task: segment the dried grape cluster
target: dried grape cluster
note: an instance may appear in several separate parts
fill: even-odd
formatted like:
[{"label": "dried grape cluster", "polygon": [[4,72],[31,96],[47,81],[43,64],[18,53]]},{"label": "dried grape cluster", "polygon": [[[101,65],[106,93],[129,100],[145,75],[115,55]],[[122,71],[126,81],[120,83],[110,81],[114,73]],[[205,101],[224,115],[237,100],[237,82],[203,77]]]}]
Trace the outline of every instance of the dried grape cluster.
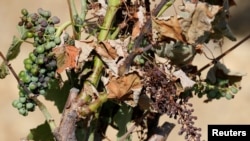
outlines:
[{"label": "dried grape cluster", "polygon": [[[50,82],[55,79],[55,73],[57,68],[57,64],[56,59],[52,53],[52,49],[61,43],[61,38],[56,36],[56,30],[55,24],[57,24],[61,21],[56,16],[52,17],[50,11],[42,10],[44,9],[39,8],[37,13],[31,13],[30,15],[26,9],[22,9],[21,13],[22,13],[21,21],[18,23],[19,27],[23,29],[22,39],[25,40],[28,38],[32,38],[34,42],[33,41],[34,50],[30,53],[28,58],[24,59],[24,66],[25,70],[22,70],[18,75],[20,79],[24,84],[24,85],[29,91],[37,96],[41,94],[42,95],[46,94],[46,90],[50,87]],[[20,114],[24,116],[28,114],[28,111],[33,111],[35,107],[35,104],[33,100],[29,98],[29,96],[22,86],[19,86],[19,99],[13,102],[13,106],[18,109]]]},{"label": "dried grape cluster", "polygon": [[159,67],[146,63],[145,68],[146,75],[145,77],[144,86],[145,88],[144,93],[149,94],[152,101],[153,101],[153,105],[152,105],[156,112],[160,113],[161,114],[167,114],[170,118],[173,117],[178,120],[178,123],[182,125],[182,126],[179,132],[180,135],[186,133],[185,138],[187,140],[194,140],[199,141],[201,136],[202,135],[198,132],[202,130],[201,129],[196,127],[194,127],[194,121],[192,121],[197,119],[197,117],[192,115],[194,109],[191,108],[192,104],[188,102],[188,97],[184,98],[180,96],[177,95],[177,89],[173,80],[172,81],[169,75],[168,77],[161,67]]}]

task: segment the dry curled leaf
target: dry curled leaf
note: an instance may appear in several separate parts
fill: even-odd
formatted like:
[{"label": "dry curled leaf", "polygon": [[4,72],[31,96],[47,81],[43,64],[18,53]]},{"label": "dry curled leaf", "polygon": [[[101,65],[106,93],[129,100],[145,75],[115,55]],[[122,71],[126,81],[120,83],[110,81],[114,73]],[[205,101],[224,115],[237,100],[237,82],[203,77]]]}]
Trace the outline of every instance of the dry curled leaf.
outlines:
[{"label": "dry curled leaf", "polygon": [[135,106],[138,102],[139,98],[140,91],[141,93],[142,85],[141,80],[137,73],[132,73],[119,77],[111,76],[111,77],[106,85],[106,87],[108,94],[108,98],[112,99],[121,100],[131,100],[135,102]]},{"label": "dry curled leaf", "polygon": [[179,78],[183,89],[186,90],[184,89],[192,88],[194,86],[195,82],[188,77],[185,73],[186,72],[183,72],[180,68],[180,70],[173,72],[173,75],[178,78]]},{"label": "dry curled leaf", "polygon": [[94,48],[93,45],[94,47],[94,40],[88,41],[81,41],[75,40],[75,46],[80,49],[82,50],[79,56],[78,62],[83,62],[88,60],[90,54]]},{"label": "dry curled leaf", "polygon": [[215,5],[211,5],[207,3],[201,2],[199,2],[195,4],[188,1],[186,2],[185,2],[183,6],[180,7],[180,8],[184,13],[182,14],[185,14],[182,19],[179,20],[181,26],[183,31],[182,33],[185,35],[187,42],[187,43],[191,44],[198,43],[203,43],[206,41],[207,41],[209,35],[213,32],[211,22],[215,19],[215,15],[218,13],[221,8],[220,6]]},{"label": "dry curled leaf", "polygon": [[127,50],[127,46],[130,40],[130,38],[126,38],[126,39],[122,41],[121,39],[114,40],[110,40],[102,42],[102,45],[104,46],[98,45],[95,48],[95,49],[97,53],[101,56],[101,58],[112,72],[113,74],[117,76],[118,74],[118,70],[119,64],[125,59],[121,59],[121,58],[125,58],[128,55]]},{"label": "dry curled leaf", "polygon": [[170,38],[175,40],[184,42],[184,39],[182,35],[182,29],[180,25],[177,17],[175,16],[171,16],[171,17],[163,19],[164,18],[158,18],[152,17],[152,30],[156,30],[157,33],[161,35],[160,36],[167,38]]},{"label": "dry curled leaf", "polygon": [[53,49],[53,53],[55,54],[57,61],[57,73],[61,73],[63,71],[68,68],[73,69],[77,67],[77,63],[79,55],[81,51],[82,50],[74,46],[60,46],[62,47],[57,47]]}]

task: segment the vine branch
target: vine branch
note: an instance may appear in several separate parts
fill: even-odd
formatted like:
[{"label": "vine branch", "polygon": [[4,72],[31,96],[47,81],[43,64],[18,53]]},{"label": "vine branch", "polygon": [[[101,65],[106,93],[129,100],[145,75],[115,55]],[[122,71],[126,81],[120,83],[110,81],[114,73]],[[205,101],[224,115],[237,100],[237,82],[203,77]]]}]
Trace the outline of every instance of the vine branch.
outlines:
[{"label": "vine branch", "polygon": [[238,47],[243,43],[249,39],[250,38],[250,34],[244,38],[233,46],[217,57],[215,58],[209,63],[204,66],[200,69],[198,70],[196,74],[199,75],[200,75],[201,72],[210,66],[214,64],[224,57],[229,53],[231,52]]}]

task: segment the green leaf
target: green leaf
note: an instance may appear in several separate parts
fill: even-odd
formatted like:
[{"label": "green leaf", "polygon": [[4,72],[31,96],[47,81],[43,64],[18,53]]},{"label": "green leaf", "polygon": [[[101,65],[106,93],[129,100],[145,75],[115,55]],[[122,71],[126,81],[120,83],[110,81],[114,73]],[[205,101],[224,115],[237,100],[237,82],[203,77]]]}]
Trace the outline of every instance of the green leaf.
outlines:
[{"label": "green leaf", "polygon": [[27,137],[28,140],[41,141],[54,141],[54,139],[52,138],[54,138],[50,128],[47,122],[45,121],[46,122],[40,125],[35,128],[31,129],[29,135]]},{"label": "green leaf", "polygon": [[71,86],[69,82],[70,81],[65,81],[62,87],[60,89],[59,82],[57,81],[55,81],[50,83],[51,84],[51,88],[48,90],[46,96],[45,94],[45,99],[47,100],[54,101],[54,104],[57,108],[60,114],[61,113],[62,113],[67,99],[68,97],[69,91],[71,87],[69,86]]},{"label": "green leaf", "polygon": [[28,30],[23,26],[25,25],[21,26],[17,26],[17,29],[19,33],[22,40],[26,40],[27,38],[27,34]]},{"label": "green leaf", "polygon": [[170,59],[173,64],[183,66],[181,65],[185,65],[191,62],[196,54],[196,52],[193,46],[181,43],[181,42],[174,43],[172,40],[170,43],[166,43],[165,46],[162,46],[155,48],[155,52],[158,56]]},{"label": "green leaf", "polygon": [[[129,123],[131,119],[133,111],[132,108],[125,104],[122,104],[122,105],[118,111],[114,116],[113,118],[114,122],[114,124],[118,127],[117,140],[119,140],[121,136],[122,137],[127,131],[127,126]],[[130,135],[126,140],[126,141],[130,141],[131,139]]]},{"label": "green leaf", "polygon": [[7,65],[3,62],[0,67],[0,79],[4,79],[9,73],[9,71]]},{"label": "green leaf", "polygon": [[11,44],[8,50],[6,57],[7,61],[9,61],[15,59],[18,55],[20,51],[20,47],[23,42],[22,40],[15,36],[13,36],[13,39]]}]

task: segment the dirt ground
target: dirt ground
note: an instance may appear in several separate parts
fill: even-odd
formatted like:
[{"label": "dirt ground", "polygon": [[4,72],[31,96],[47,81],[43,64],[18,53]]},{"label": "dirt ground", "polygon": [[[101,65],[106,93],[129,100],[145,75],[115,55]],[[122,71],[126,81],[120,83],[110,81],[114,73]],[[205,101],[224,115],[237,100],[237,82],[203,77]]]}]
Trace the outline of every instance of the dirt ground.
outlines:
[{"label": "dirt ground", "polygon": [[[207,124],[250,124],[250,85],[249,87],[250,78],[248,74],[247,76],[243,77],[242,85],[242,89],[233,100],[225,100],[227,99],[216,100],[208,104],[204,104],[202,99],[195,98],[191,100],[193,101],[195,110],[194,115],[198,115],[198,119],[195,125],[202,128],[202,139],[207,140]],[[39,110],[29,114],[29,116],[25,117],[19,115],[16,109],[11,106],[12,101],[18,98],[18,94],[17,83],[13,76],[9,75],[6,79],[0,81],[0,140],[5,141],[18,141],[21,137],[25,137],[31,128],[33,128],[44,122],[44,118]],[[56,15],[60,17],[62,23],[69,20],[69,16],[66,1],[56,0],[51,1],[49,0],[0,0],[0,15],[1,19],[0,26],[0,51],[5,54],[11,42],[13,35],[18,35],[16,28],[16,26],[19,20],[20,12],[21,8],[26,8],[30,11],[36,11],[39,7],[46,9],[51,10],[53,15]],[[250,8],[250,1],[246,1],[235,0],[238,5],[231,9],[231,16],[230,24],[234,33],[237,37],[238,41],[248,34],[250,34],[250,14],[248,13]],[[225,64],[229,66],[233,70],[249,73],[250,71],[249,61],[250,39],[233,52],[226,56],[224,59]],[[18,73],[23,67],[22,61],[27,55],[32,48],[28,45],[21,49],[22,53],[17,59],[11,62],[12,65]],[[177,133],[179,129],[179,125],[176,126],[168,138],[169,141],[180,141],[184,140],[184,136],[178,136]],[[46,103],[51,111],[52,115],[58,123],[60,118],[57,111],[51,102],[46,102]],[[204,56],[198,55],[195,59],[195,64],[202,64],[207,61]],[[225,50],[233,45],[234,43],[226,39],[223,48]],[[109,134],[111,140],[115,140],[115,136],[114,132],[110,127]],[[160,119],[162,124],[164,121],[177,122],[164,116]]]}]

